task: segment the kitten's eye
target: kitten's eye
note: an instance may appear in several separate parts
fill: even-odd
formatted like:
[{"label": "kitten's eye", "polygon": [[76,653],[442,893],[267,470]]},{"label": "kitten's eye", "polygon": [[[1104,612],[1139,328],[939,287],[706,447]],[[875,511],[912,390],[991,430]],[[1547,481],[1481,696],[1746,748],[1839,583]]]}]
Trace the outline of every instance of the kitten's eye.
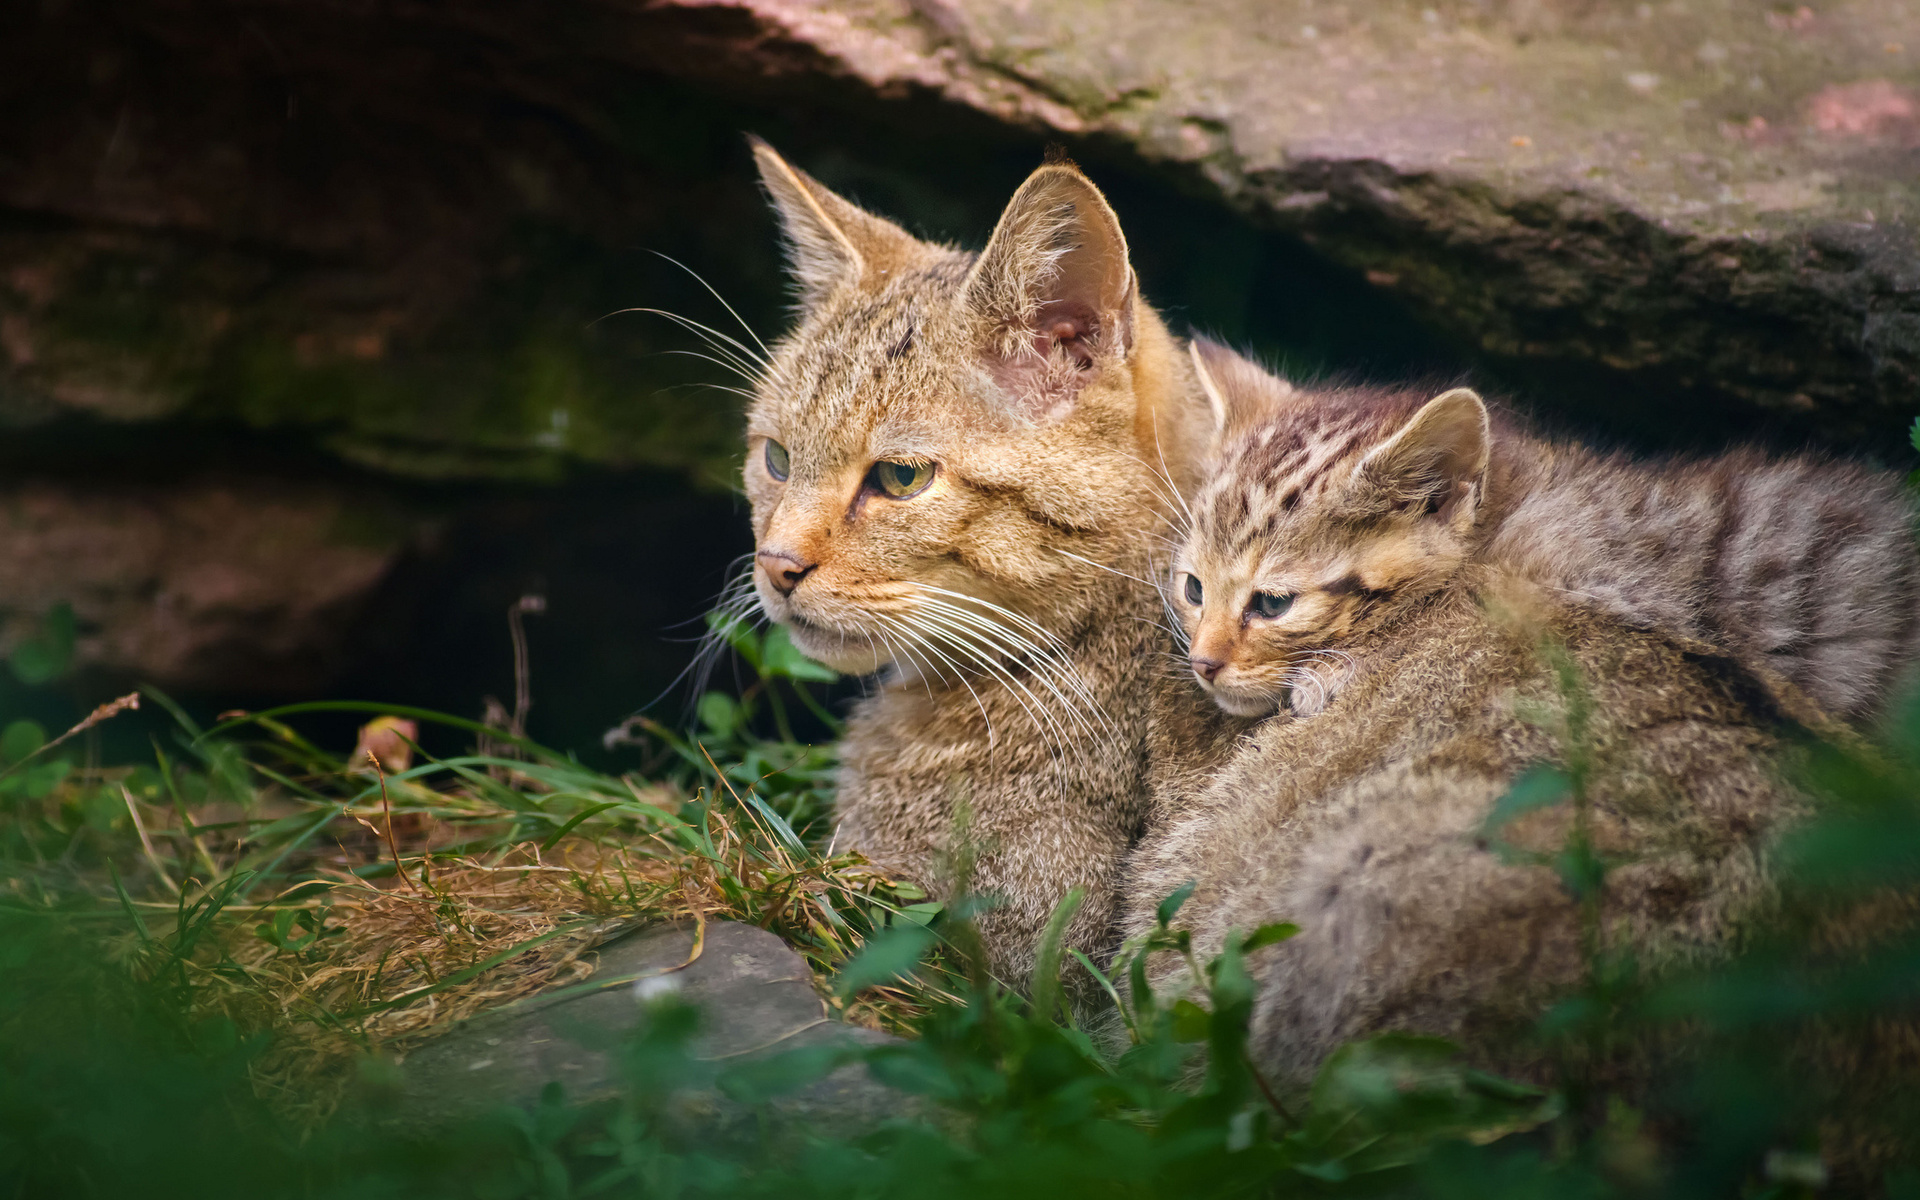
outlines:
[{"label": "kitten's eye", "polygon": [[1191,604],[1197,606],[1202,603],[1203,593],[1202,585],[1197,576],[1190,573],[1186,576],[1185,593],[1187,601]]},{"label": "kitten's eye", "polygon": [[1289,610],[1295,599],[1294,595],[1257,592],[1253,596],[1249,605],[1249,611],[1264,618],[1276,618]]},{"label": "kitten's eye", "polygon": [[920,492],[929,485],[935,474],[934,464],[927,462],[916,463],[882,460],[875,464],[869,476],[873,487],[892,498],[905,498]]},{"label": "kitten's eye", "polygon": [[770,438],[765,441],[765,465],[770,476],[777,481],[786,481],[790,473],[790,458],[788,450],[780,443]]}]

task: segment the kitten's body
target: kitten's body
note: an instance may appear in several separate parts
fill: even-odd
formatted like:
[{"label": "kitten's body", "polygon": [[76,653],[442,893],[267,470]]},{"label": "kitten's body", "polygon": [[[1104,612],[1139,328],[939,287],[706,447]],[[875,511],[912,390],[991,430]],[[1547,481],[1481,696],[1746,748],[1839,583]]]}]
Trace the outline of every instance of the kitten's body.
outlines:
[{"label": "kitten's body", "polygon": [[978,922],[995,973],[1024,984],[1047,915],[1073,886],[1090,890],[1067,944],[1098,952],[1111,930],[1114,874],[1145,813],[1146,676],[1170,649],[1145,551],[1167,518],[1173,485],[1187,486],[1206,418],[1187,360],[1138,294],[1118,226],[1095,188],[1070,165],[1044,166],[1021,188],[980,256],[926,243],[844,201],[758,146],[762,174],[784,223],[802,299],[799,325],[772,348],[749,411],[746,487],[754,507],[759,602],[806,653],[850,674],[877,674],[877,690],[854,708],[842,747],[835,841],[946,897],[962,884],[1002,902]]},{"label": "kitten's body", "polygon": [[[1577,911],[1550,865],[1508,861],[1483,829],[1497,802],[1528,764],[1566,762],[1563,738],[1534,720],[1566,709],[1538,647],[1541,634],[1563,642],[1593,695],[1595,717],[1586,734],[1596,764],[1588,786],[1602,852],[1634,859],[1610,875],[1604,913],[1609,947],[1635,949],[1645,967],[1718,952],[1766,890],[1763,850],[1771,829],[1796,803],[1771,774],[1775,714],[1729,663],[1700,660],[1670,640],[1592,613],[1560,607],[1517,621],[1490,615],[1517,599],[1463,578],[1404,613],[1391,639],[1375,648],[1385,661],[1341,692],[1317,718],[1260,721],[1198,785],[1175,797],[1131,861],[1124,932],[1137,935],[1151,926],[1155,901],[1191,879],[1199,885],[1181,912],[1202,956],[1219,950],[1230,930],[1289,920],[1302,927],[1294,940],[1257,952],[1251,967],[1261,986],[1253,1044],[1259,1063],[1290,1085],[1304,1084],[1324,1055],[1348,1038],[1393,1027],[1462,1038],[1482,1062],[1521,1072],[1533,1065],[1511,1033],[1580,981],[1583,967]],[[1498,835],[1531,852],[1558,850],[1568,829],[1569,805],[1527,816]],[[1204,728],[1170,728],[1183,714],[1161,709],[1161,735],[1187,745],[1219,725],[1189,709]],[[1159,965],[1162,987],[1183,969],[1170,960]]]},{"label": "kitten's body", "polygon": [[[1914,504],[1901,478],[1890,472],[1808,455],[1773,458],[1750,448],[1702,459],[1643,460],[1542,438],[1498,412],[1490,414],[1484,483],[1474,498],[1479,516],[1461,548],[1467,561],[1522,577],[1563,598],[1607,611],[1642,629],[1656,630],[1730,654],[1765,678],[1790,683],[1832,717],[1868,719],[1910,679],[1920,652],[1920,552],[1914,541]],[[1426,394],[1394,388],[1293,389],[1223,348],[1201,341],[1195,353],[1214,390],[1223,437],[1219,465],[1201,494],[1202,538],[1244,543],[1328,483],[1327,465],[1344,462],[1343,451],[1408,418]],[[1295,695],[1298,711],[1311,712],[1348,673],[1323,664]]]},{"label": "kitten's body", "polygon": [[1911,501],[1897,476],[1849,463],[1806,456],[1774,458],[1752,449],[1707,459],[1647,462],[1516,434],[1506,439],[1515,504],[1478,556],[1645,628],[1677,634],[1727,651],[1747,665],[1793,684],[1830,714],[1850,721],[1871,718],[1908,682],[1920,648],[1920,556],[1916,555]]},{"label": "kitten's body", "polygon": [[[1342,1039],[1393,1026],[1463,1037],[1484,1051],[1507,1043],[1489,1036],[1539,1012],[1544,999],[1573,985],[1583,968],[1576,911],[1550,866],[1504,858],[1485,827],[1498,802],[1526,766],[1590,755],[1587,789],[1602,851],[1632,858],[1608,880],[1607,937],[1650,964],[1715,952],[1765,891],[1764,842],[1799,802],[1770,767],[1783,718],[1821,719],[1793,686],[1762,678],[1725,649],[1630,621],[1601,597],[1577,598],[1566,585],[1581,557],[1531,522],[1541,497],[1607,497],[1637,485],[1620,464],[1571,450],[1548,455],[1491,422],[1479,398],[1460,388],[1435,399],[1388,391],[1316,397],[1293,394],[1242,361],[1201,353],[1201,373],[1228,434],[1177,559],[1171,603],[1190,632],[1192,663],[1213,697],[1240,717],[1208,711],[1197,690],[1162,681],[1153,718],[1155,824],[1130,861],[1125,933],[1143,933],[1158,899],[1191,878],[1199,884],[1183,913],[1203,953],[1217,949],[1231,929],[1290,919],[1303,928],[1295,940],[1260,952],[1256,1046],[1270,1069],[1297,1083]],[[1566,727],[1567,701],[1541,647],[1562,645],[1593,703],[1584,731]],[[1656,570],[1670,551],[1653,539],[1619,538],[1618,576],[1594,571],[1589,584]],[[1569,807],[1539,811],[1505,834],[1534,851],[1558,848]]]}]

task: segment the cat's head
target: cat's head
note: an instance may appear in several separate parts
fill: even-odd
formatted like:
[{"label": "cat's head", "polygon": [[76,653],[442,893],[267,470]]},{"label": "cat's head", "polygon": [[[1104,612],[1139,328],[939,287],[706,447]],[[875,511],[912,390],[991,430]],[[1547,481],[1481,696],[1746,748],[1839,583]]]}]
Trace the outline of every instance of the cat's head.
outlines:
[{"label": "cat's head", "polygon": [[1469,554],[1484,498],[1490,453],[1489,415],[1479,396],[1464,387],[1441,392],[1364,388],[1291,388],[1226,348],[1196,340],[1194,362],[1215,414],[1218,436],[1213,472],[1198,495],[1168,581],[1171,605],[1185,626],[1194,674],[1220,707],[1239,716],[1263,716],[1290,702],[1298,712],[1317,709],[1350,663],[1345,656],[1457,574]]},{"label": "cat's head", "polygon": [[756,142],[761,177],[782,223],[798,295],[798,324],[773,346],[752,392],[744,479],[757,543],[753,582],[763,610],[810,656],[848,673],[869,673],[897,660],[932,676],[1014,652],[1084,615],[1101,573],[1153,529],[1169,486],[1154,477],[1164,471],[1182,479],[1205,428],[1188,368],[1150,309],[1141,302],[1118,220],[1093,184],[1069,163],[1043,165],[1020,187],[979,255],[924,241],[843,199]]}]

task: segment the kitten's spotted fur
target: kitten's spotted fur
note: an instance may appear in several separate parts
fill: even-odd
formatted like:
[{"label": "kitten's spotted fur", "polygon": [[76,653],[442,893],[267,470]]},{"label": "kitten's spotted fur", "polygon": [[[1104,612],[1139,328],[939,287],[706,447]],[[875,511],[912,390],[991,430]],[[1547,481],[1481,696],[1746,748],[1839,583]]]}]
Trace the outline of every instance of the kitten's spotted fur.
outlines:
[{"label": "kitten's spotted fur", "polygon": [[[1262,716],[1290,697],[1295,713],[1314,713],[1364,665],[1364,648],[1384,613],[1375,596],[1424,586],[1467,563],[1515,574],[1564,598],[1727,652],[1766,676],[1789,681],[1835,717],[1870,717],[1910,674],[1920,647],[1920,559],[1913,537],[1913,506],[1898,476],[1810,455],[1775,459],[1749,449],[1698,461],[1649,462],[1534,437],[1463,388],[1439,395],[1392,388],[1294,389],[1220,346],[1196,340],[1195,355],[1223,432],[1218,468],[1203,490],[1179,573],[1210,580],[1193,651],[1203,685],[1232,713]],[[1397,476],[1408,488],[1369,491],[1364,538],[1351,507],[1328,502],[1357,496],[1354,481]],[[1287,613],[1266,619],[1248,605],[1256,595],[1293,597]],[[1331,632],[1353,657],[1309,652]],[[1190,610],[1182,580],[1174,579],[1173,601]]]},{"label": "kitten's spotted fur", "polygon": [[958,826],[964,821],[975,852],[970,886],[1003,902],[978,923],[996,973],[1023,984],[1038,935],[1054,905],[1076,884],[1091,890],[1068,944],[1097,951],[1110,929],[1115,869],[1144,819],[1147,678],[1169,650],[1146,550],[1203,451],[1210,423],[1186,358],[1139,295],[1118,223],[1097,189],[1070,164],[1043,165],[1016,193],[982,254],[927,243],[846,201],[757,144],[761,174],[785,228],[801,298],[798,325],[774,346],[749,408],[746,479],[758,549],[754,580],[761,605],[804,652],[849,674],[878,673],[877,690],[855,707],[844,738],[836,842],[948,895]]},{"label": "kitten's spotted fur", "polygon": [[[1605,914],[1610,945],[1631,948],[1648,968],[1721,952],[1745,915],[1768,896],[1765,845],[1800,799],[1774,775],[1780,730],[1795,714],[1820,719],[1791,684],[1773,685],[1712,645],[1630,621],[1605,603],[1571,596],[1488,552],[1541,483],[1620,466],[1598,458],[1523,459],[1472,392],[1299,395],[1242,361],[1204,350],[1211,398],[1229,431],[1216,476],[1200,491],[1174,580],[1196,576],[1192,599],[1176,581],[1174,602],[1216,698],[1245,716],[1221,715],[1192,688],[1161,684],[1155,710],[1156,823],[1130,861],[1126,933],[1150,928],[1156,901],[1190,879],[1199,884],[1181,915],[1205,955],[1235,930],[1290,919],[1303,930],[1295,940],[1258,952],[1253,969],[1263,985],[1254,1031],[1260,1060],[1280,1078],[1300,1084],[1341,1040],[1390,1027],[1462,1037],[1489,1061],[1525,1071],[1508,1033],[1578,981],[1584,968],[1576,911],[1544,857],[1565,839],[1569,806],[1542,809],[1498,834],[1486,826],[1497,802],[1529,764],[1565,762],[1574,739],[1591,758],[1587,785],[1601,850],[1626,862],[1611,875]],[[1557,646],[1593,702],[1583,731],[1568,728],[1569,700],[1543,650]],[[1542,855],[1532,863],[1498,853],[1496,835]],[[1162,983],[1183,968],[1164,962]]]}]

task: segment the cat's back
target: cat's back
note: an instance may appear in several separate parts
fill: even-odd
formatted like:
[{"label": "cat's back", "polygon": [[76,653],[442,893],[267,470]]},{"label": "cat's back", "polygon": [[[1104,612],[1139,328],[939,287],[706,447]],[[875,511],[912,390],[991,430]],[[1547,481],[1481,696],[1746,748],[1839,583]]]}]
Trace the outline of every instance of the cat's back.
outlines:
[{"label": "cat's back", "polygon": [[1915,548],[1913,500],[1897,476],[1861,464],[1817,455],[1771,456],[1752,448],[1703,459],[1647,460],[1521,437],[1508,441],[1508,506],[1482,557],[1516,571],[1576,602],[1611,612],[1637,625],[1701,641],[1794,685],[1834,716],[1856,720],[1871,716],[1909,679],[1920,651],[1920,549]]},{"label": "cat's back", "polygon": [[1657,961],[1713,953],[1765,889],[1762,844],[1796,802],[1774,773],[1777,718],[1735,663],[1696,655],[1682,642],[1578,605],[1525,611],[1482,593],[1457,594],[1411,623],[1396,662],[1312,719],[1268,723],[1243,740],[1207,790],[1151,836],[1136,856],[1130,932],[1144,928],[1159,897],[1191,879],[1198,886],[1181,915],[1202,955],[1216,951],[1231,931],[1286,920],[1302,926],[1294,940],[1260,952],[1252,967],[1264,986],[1256,1033],[1260,1056],[1281,1078],[1300,1079],[1341,1041],[1381,1028],[1409,1028],[1493,1045],[1479,1036],[1531,1018],[1546,998],[1576,982],[1581,968],[1577,913],[1549,862],[1567,835],[1571,805],[1552,803],[1498,831],[1488,820],[1529,765],[1568,767],[1577,754],[1602,848],[1628,862],[1609,879],[1611,934]]}]

